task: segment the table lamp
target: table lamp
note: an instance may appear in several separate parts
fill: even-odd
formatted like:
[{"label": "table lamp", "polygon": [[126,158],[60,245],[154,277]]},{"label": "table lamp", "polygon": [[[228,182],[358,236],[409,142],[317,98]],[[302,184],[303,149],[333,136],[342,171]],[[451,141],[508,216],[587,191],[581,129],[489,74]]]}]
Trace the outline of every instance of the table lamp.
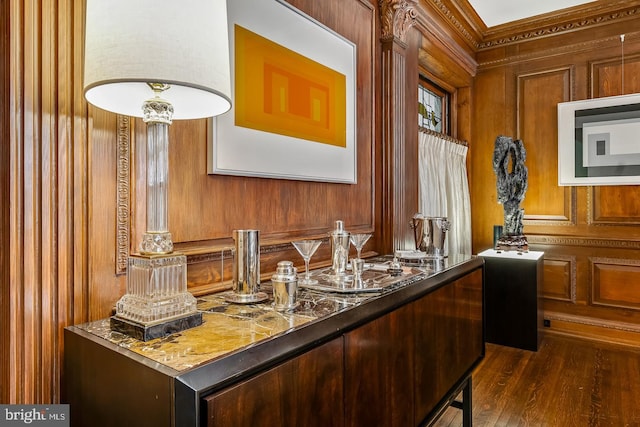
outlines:
[{"label": "table lamp", "polygon": [[130,255],[128,261],[126,294],[116,303],[116,313],[111,319],[111,328],[145,341],[193,327],[202,323],[202,314],[196,310],[196,299],[187,291],[186,274],[186,256],[173,250],[172,238],[168,228],[168,128],[173,119],[198,119],[222,114],[230,109],[230,72],[226,0],[134,0],[87,0],[84,62],[84,93],[88,102],[104,110],[135,117],[141,117],[147,125],[146,229],[138,253]]}]

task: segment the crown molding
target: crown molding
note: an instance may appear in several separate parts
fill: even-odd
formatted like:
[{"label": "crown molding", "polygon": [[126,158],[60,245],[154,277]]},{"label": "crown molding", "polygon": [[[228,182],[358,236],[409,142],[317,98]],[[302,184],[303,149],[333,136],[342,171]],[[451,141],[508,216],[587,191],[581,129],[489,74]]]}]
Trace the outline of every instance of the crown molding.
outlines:
[{"label": "crown molding", "polygon": [[467,0],[420,0],[420,6],[422,10],[430,9],[435,10],[462,39],[476,52],[537,39],[596,27],[638,18],[640,17],[640,0],[602,0],[557,11],[492,27],[487,27]]},{"label": "crown molding", "polygon": [[632,19],[637,19],[640,15],[640,0],[615,0],[609,1],[596,2],[565,9],[561,11],[550,13],[527,19],[520,20],[494,27],[490,27],[484,32],[482,40],[478,46],[478,50],[483,50],[561,34],[581,30],[589,29],[599,26]]},{"label": "crown molding", "polygon": [[439,14],[449,25],[473,50],[477,50],[481,42],[483,33],[487,28],[468,1],[464,0],[453,1],[449,0],[422,0],[422,2],[427,4]]},{"label": "crown molding", "polygon": [[477,69],[475,54],[479,40],[478,36],[463,16],[457,9],[452,7],[454,0],[420,0],[415,19],[415,27],[424,35],[428,35],[423,40],[423,49],[426,43],[448,53],[448,57],[452,59],[465,76],[475,76]]}]

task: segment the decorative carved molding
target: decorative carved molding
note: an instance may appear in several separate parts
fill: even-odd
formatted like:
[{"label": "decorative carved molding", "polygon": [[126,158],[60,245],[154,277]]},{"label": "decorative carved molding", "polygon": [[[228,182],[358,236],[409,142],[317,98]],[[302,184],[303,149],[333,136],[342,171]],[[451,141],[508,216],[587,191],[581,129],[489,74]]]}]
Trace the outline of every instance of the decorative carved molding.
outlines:
[{"label": "decorative carved molding", "polygon": [[116,275],[126,274],[129,253],[130,241],[130,154],[131,145],[130,120],[129,116],[117,115],[117,169],[116,173],[117,183],[117,199],[116,203],[117,209],[116,238]]},{"label": "decorative carved molding", "polygon": [[629,332],[640,333],[640,325],[631,323],[603,320],[593,318],[589,318],[581,316],[570,315],[556,312],[545,312],[544,317],[549,320],[556,320],[569,323],[578,324],[616,330],[620,331]]},{"label": "decorative carved molding", "polygon": [[633,266],[640,266],[640,259],[624,259],[620,258],[600,257],[589,257],[589,261],[593,264],[607,264],[612,265]]},{"label": "decorative carved molding", "polygon": [[431,0],[432,2],[440,11],[451,23],[456,30],[462,37],[468,41],[470,45],[476,49],[479,49],[480,44],[476,37],[469,32],[462,24],[446,5],[440,0]]},{"label": "decorative carved molding", "polygon": [[568,256],[570,257],[562,256],[558,256],[557,259],[563,259],[567,258],[569,261],[571,266],[570,271],[571,276],[570,281],[571,290],[570,292],[571,296],[571,300],[574,304],[577,299],[577,262],[575,256]]},{"label": "decorative carved molding", "polygon": [[479,50],[526,41],[542,37],[557,35],[561,33],[583,29],[591,26],[600,25],[614,21],[636,17],[640,15],[640,7],[634,7],[626,10],[612,11],[605,14],[584,18],[562,23],[551,23],[531,31],[523,33],[510,35],[509,36],[481,42],[478,46]]},{"label": "decorative carved molding", "polygon": [[[289,243],[282,243],[280,244],[275,244],[271,245],[261,246],[260,251],[261,254],[267,254],[280,252],[292,249],[292,245]],[[323,242],[326,241],[328,242],[328,237],[327,239],[323,239]]]},{"label": "decorative carved molding", "polygon": [[594,216],[593,209],[593,200],[594,196],[593,192],[595,191],[594,187],[587,187],[586,192],[586,206],[587,210],[586,215],[586,221],[588,225],[593,225]]},{"label": "decorative carved molding", "polygon": [[396,38],[403,42],[406,42],[406,35],[409,29],[415,25],[417,13],[415,8],[417,3],[416,0],[379,0],[379,4],[381,12],[381,27],[382,39],[385,40]]},{"label": "decorative carved molding", "polygon": [[207,262],[219,261],[223,259],[230,258],[232,255],[224,255],[225,251],[231,254],[231,247],[218,250],[214,252],[201,253],[192,255],[185,252],[186,251],[180,251],[187,256],[187,264],[194,264],[198,263]]},{"label": "decorative carved molding", "polygon": [[[434,6],[452,25],[461,37],[477,50],[488,49],[503,45],[516,43],[578,30],[619,20],[632,19],[640,15],[640,7],[637,2],[619,1],[615,4],[594,4],[586,5],[575,10],[560,14],[555,13],[545,17],[533,19],[523,24],[519,23],[510,25],[482,29],[481,25],[484,26],[474,12],[465,9],[466,2],[457,5],[458,12],[462,14],[463,23],[456,14],[447,6],[447,2],[440,0],[430,0]],[[472,34],[468,29],[469,27],[477,31],[477,35]],[[627,10],[620,10],[626,6]],[[523,27],[528,29],[523,32]],[[477,39],[482,36],[482,41]],[[468,26],[464,25],[465,21]]]},{"label": "decorative carved molding", "polygon": [[[179,251],[187,256],[187,264],[192,264],[206,262],[218,261],[222,259],[232,258],[232,252],[234,248],[232,245],[227,247],[213,249],[209,252],[201,252],[190,254],[188,249],[182,249]],[[280,243],[268,245],[261,245],[260,250],[260,254],[271,254],[293,250],[292,244],[288,242],[286,243]],[[329,244],[329,237],[319,239],[324,243]]]},{"label": "decorative carved molding", "polygon": [[[619,36],[618,35],[585,42],[572,44],[561,44],[544,50],[544,56],[559,55],[566,53],[575,54],[580,51],[586,51],[594,49],[606,43],[615,44],[619,44]],[[478,65],[484,69],[492,67],[497,67],[506,64],[515,64],[536,59],[542,55],[541,51],[534,51],[529,53],[511,56],[494,60],[478,62]],[[627,33],[627,38],[638,33],[634,32],[633,34]]]},{"label": "decorative carved molding", "polygon": [[566,246],[573,246],[596,247],[605,248],[628,249],[640,249],[640,241],[616,240],[609,238],[595,238],[585,237],[563,236],[533,235],[528,234],[527,238],[530,244]]}]

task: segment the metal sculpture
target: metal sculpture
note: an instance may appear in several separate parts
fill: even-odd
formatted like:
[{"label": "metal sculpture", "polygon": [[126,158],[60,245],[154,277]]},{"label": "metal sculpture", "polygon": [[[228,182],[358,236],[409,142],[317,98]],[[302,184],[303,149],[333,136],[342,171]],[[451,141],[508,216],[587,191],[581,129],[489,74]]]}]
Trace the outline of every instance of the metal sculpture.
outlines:
[{"label": "metal sculpture", "polygon": [[504,206],[504,228],[503,233],[497,240],[495,249],[500,250],[528,251],[528,243],[523,231],[523,225],[524,209],[520,208],[520,204],[524,198],[528,184],[528,171],[525,165],[526,153],[522,140],[514,140],[510,137],[498,136],[495,142],[493,158],[493,167],[497,177],[497,190],[498,202]]}]

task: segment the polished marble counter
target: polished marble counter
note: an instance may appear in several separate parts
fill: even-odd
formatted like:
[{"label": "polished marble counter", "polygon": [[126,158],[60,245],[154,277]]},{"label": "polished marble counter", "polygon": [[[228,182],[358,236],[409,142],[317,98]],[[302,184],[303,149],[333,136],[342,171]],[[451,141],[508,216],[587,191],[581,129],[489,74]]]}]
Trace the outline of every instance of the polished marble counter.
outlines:
[{"label": "polished marble counter", "polygon": [[[295,309],[283,312],[277,311],[272,306],[271,289],[270,282],[263,283],[260,288],[270,296],[269,300],[263,303],[249,304],[238,304],[230,303],[225,300],[225,295],[231,291],[205,296],[198,298],[198,308],[203,314],[203,325],[164,337],[144,342],[120,333],[110,330],[109,319],[104,319],[75,326],[75,328],[85,331],[112,344],[130,351],[179,372],[185,371],[202,364],[255,345],[259,343],[301,328],[309,324],[363,304],[416,282],[441,273],[469,259],[466,255],[436,260],[424,260],[418,263],[405,263],[402,275],[389,287],[373,292],[367,290],[344,292],[327,292],[301,288],[298,292],[299,305]],[[379,266],[389,262],[389,257],[381,257],[366,261]]]},{"label": "polished marble counter", "polygon": [[[201,297],[197,301],[197,307],[203,314],[203,325],[177,333],[145,342],[110,329],[109,318],[79,325],[76,327],[121,347],[178,371],[182,371],[287,332],[313,321],[329,316],[381,295],[382,289],[372,292],[368,289],[330,292],[325,292],[302,288],[298,290],[298,306],[292,310],[282,311],[275,310],[272,304],[272,291],[270,282],[266,282],[261,285],[261,290],[269,295],[269,300],[263,303],[241,304],[227,302],[225,297],[234,291],[224,292]],[[431,269],[426,264],[420,268],[405,267],[403,272],[386,292],[417,280],[423,279]],[[389,261],[381,257],[379,265],[383,265]],[[319,270],[312,273],[319,275],[325,270]]]},{"label": "polished marble counter", "polygon": [[[333,296],[321,295],[316,292],[301,290],[299,299],[301,303],[295,310],[284,312],[276,311],[269,302],[263,303],[242,305],[225,302],[227,292],[198,298],[198,308],[203,314],[203,325],[164,337],[145,342],[110,330],[109,319],[105,319],[76,326],[77,327],[128,350],[179,371],[185,370],[278,335],[362,301],[372,295]],[[264,284],[261,289],[271,295],[270,285]]]}]

